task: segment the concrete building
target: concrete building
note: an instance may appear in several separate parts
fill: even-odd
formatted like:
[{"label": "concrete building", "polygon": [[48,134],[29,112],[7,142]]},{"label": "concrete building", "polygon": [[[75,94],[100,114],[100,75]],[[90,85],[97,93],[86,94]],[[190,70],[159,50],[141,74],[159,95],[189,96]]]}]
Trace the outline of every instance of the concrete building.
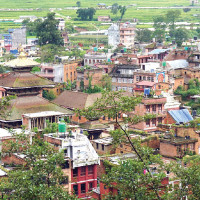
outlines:
[{"label": "concrete building", "polygon": [[112,70],[110,74],[110,75],[112,78],[112,90],[117,91],[122,90],[130,92],[133,92],[134,86],[134,72],[136,72],[139,68],[139,66],[135,65],[116,65]]},{"label": "concrete building", "polygon": [[23,28],[19,28],[14,30],[12,34],[12,49],[16,49],[20,46],[22,45],[26,45],[26,29],[24,26]]},{"label": "concrete building", "polygon": [[108,45],[113,46],[111,47],[116,47],[120,42],[120,34],[119,25],[117,24],[112,24],[108,29]]},{"label": "concrete building", "polygon": [[49,134],[44,134],[44,140],[55,146],[59,149],[64,150],[66,163],[63,167],[64,176],[68,177],[68,181],[63,185],[67,190],[68,188],[69,193],[74,193],[79,198],[84,198],[93,196],[89,193],[94,189],[92,188],[97,188],[97,167],[100,163],[99,158],[95,150],[86,135],[79,133],[81,131],[75,130],[70,133],[69,132],[63,133],[58,133],[57,135]]},{"label": "concrete building", "polygon": [[164,106],[166,102],[166,98],[162,97],[150,98],[146,97],[148,98],[143,98],[141,103],[136,106],[134,111],[133,114],[135,115],[144,116],[144,114],[155,114],[155,118],[149,119],[145,121],[143,121],[137,124],[131,126],[131,128],[134,128],[150,132],[157,130],[157,128],[158,124],[162,124],[163,123],[167,113],[166,112],[164,108]]},{"label": "concrete building", "polygon": [[93,66],[96,64],[101,63],[107,62],[107,58],[108,59],[106,54],[104,53],[92,52],[90,52],[84,55],[84,65]]},{"label": "concrete building", "polygon": [[98,21],[107,22],[111,22],[111,20],[110,16],[98,16]]},{"label": "concrete building", "polygon": [[67,82],[68,80],[72,82],[76,80],[77,80],[77,70],[76,70],[78,66],[78,62],[68,62],[64,64],[64,82]]},{"label": "concrete building", "polygon": [[128,48],[132,48],[134,46],[135,32],[135,26],[129,23],[123,23],[125,24],[120,24],[120,43],[122,43],[124,45]]},{"label": "concrete building", "polygon": [[62,63],[58,64],[53,64],[45,63],[41,65],[41,72],[37,72],[38,75],[42,77],[46,78],[57,83],[63,83],[64,81],[63,73],[64,71],[64,67]]}]

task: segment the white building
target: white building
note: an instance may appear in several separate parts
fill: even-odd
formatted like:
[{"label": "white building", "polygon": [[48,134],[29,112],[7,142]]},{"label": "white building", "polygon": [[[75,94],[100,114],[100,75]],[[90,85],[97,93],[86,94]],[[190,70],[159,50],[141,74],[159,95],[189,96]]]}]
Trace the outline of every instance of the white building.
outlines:
[{"label": "white building", "polygon": [[113,24],[109,27],[108,32],[108,45],[115,47],[120,43],[120,32],[119,25],[117,24]]}]

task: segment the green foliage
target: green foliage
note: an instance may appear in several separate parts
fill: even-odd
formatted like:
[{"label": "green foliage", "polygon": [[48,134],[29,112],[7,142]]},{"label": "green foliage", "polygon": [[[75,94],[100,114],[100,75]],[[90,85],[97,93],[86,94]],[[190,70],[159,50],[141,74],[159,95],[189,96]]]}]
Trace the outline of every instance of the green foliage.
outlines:
[{"label": "green foliage", "polygon": [[41,70],[41,68],[36,66],[37,67],[33,67],[31,71],[33,73],[42,71]]},{"label": "green foliage", "polygon": [[41,62],[50,63],[55,62],[55,55],[61,55],[59,56],[63,55],[64,51],[64,47],[62,47],[52,44],[46,44],[48,45],[43,45],[40,49],[41,58]]},{"label": "green foliage", "polygon": [[79,1],[76,2],[77,7],[81,7],[81,2]]},{"label": "green foliage", "polygon": [[58,123],[53,122],[55,123],[50,123],[49,120],[46,120],[46,127],[43,131],[44,134],[49,133],[56,133],[58,130]]},{"label": "green foliage", "polygon": [[71,82],[69,79],[66,84],[65,82],[65,89],[68,90],[72,90],[76,89],[76,81]]},{"label": "green foliage", "polygon": [[117,15],[119,8],[119,7],[118,3],[114,3],[111,8],[111,13],[115,15]]},{"label": "green foliage", "polygon": [[183,100],[187,100],[190,96],[196,95],[200,93],[199,83],[198,79],[193,79],[189,81],[188,90],[183,90],[185,89],[181,86],[177,86],[179,87],[175,90],[174,94],[179,95],[181,95]]},{"label": "green foliage", "polygon": [[107,90],[110,91],[111,91],[112,87],[112,79],[108,74],[104,74],[106,75],[103,75],[101,81],[100,79],[101,83],[101,86],[102,88]]},{"label": "green foliage", "polygon": [[181,47],[183,42],[187,40],[188,38],[188,31],[186,29],[178,28],[180,29],[176,29],[174,32],[175,41],[176,41],[178,47]]},{"label": "green foliage", "polygon": [[80,82],[80,91],[84,92],[82,91],[84,91],[84,81],[82,79]]},{"label": "green foliage", "polygon": [[36,36],[38,37],[39,41],[39,45],[43,46],[44,45],[48,44],[52,44],[60,46],[63,46],[64,44],[63,38],[61,36],[60,32],[57,28],[59,21],[55,19],[55,13],[48,13],[46,19],[42,22],[38,23],[36,26],[35,33],[36,31]]},{"label": "green foliage", "polygon": [[51,91],[43,90],[42,96],[46,99],[50,101],[54,100],[56,97],[53,91]]},{"label": "green foliage", "polygon": [[119,10],[121,14],[121,21],[122,19],[125,14],[125,13],[127,10],[126,6],[119,6]]},{"label": "green foliage", "polygon": [[7,177],[1,179],[0,188],[1,193],[3,199],[20,199],[24,200],[33,199],[56,199],[54,200],[63,199],[77,199],[74,197],[69,195],[67,191],[63,187],[60,183],[64,179],[63,173],[61,167],[64,162],[64,156],[63,152],[60,152],[53,147],[42,139],[37,138],[33,138],[33,141],[31,143],[30,140],[29,135],[21,134],[15,136],[16,140],[10,141],[5,144],[7,148],[3,150],[3,153],[10,155],[13,153],[21,153],[24,157],[25,162],[24,165],[20,165],[16,170],[10,170]]},{"label": "green foliage", "polygon": [[6,119],[9,114],[10,114],[10,110],[8,109],[11,104],[11,100],[15,99],[17,97],[13,96],[4,96],[6,97],[2,97],[0,103],[0,117],[4,119]]},{"label": "green foliage", "polygon": [[78,9],[76,13],[78,18],[81,18],[82,21],[90,20],[91,21],[92,20],[94,15],[96,11],[94,8],[81,8],[83,9]]},{"label": "green foliage", "polygon": [[0,74],[3,73],[7,73],[5,72],[10,71],[12,70],[8,67],[0,65]]},{"label": "green foliage", "polygon": [[146,43],[151,41],[152,37],[152,31],[151,31],[147,29],[140,29],[136,30],[136,40],[141,43],[141,42],[145,42]]},{"label": "green foliage", "polygon": [[165,16],[164,16],[160,15],[162,16],[157,16],[153,18],[153,22],[154,22],[153,26],[155,29],[154,34],[154,38],[155,36],[158,42],[162,42],[164,40],[165,32],[167,26]]}]

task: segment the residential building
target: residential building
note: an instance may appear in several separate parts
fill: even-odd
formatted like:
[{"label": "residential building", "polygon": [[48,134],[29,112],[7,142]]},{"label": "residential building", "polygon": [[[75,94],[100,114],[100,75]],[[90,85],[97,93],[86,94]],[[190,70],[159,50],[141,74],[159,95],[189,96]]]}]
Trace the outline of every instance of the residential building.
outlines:
[{"label": "residential building", "polygon": [[27,28],[24,27],[15,29],[14,30],[12,33],[12,49],[16,49],[23,45],[26,45],[26,29]]},{"label": "residential building", "polygon": [[111,22],[111,20],[110,16],[98,16],[98,21],[107,22]]},{"label": "residential building", "polygon": [[4,53],[4,40],[2,39],[0,39],[0,57],[2,57]]},{"label": "residential building", "polygon": [[139,68],[139,66],[135,65],[116,65],[112,70],[110,74],[110,75],[112,78],[112,90],[116,91],[123,90],[129,92],[133,92],[134,86],[134,72],[136,72]]},{"label": "residential building", "polygon": [[[163,156],[175,158],[181,158],[186,155],[188,154],[190,155],[194,154],[199,155],[200,153],[200,146],[199,131],[194,128],[190,127],[186,127],[182,125],[178,126],[168,125],[163,125],[163,129],[164,127],[164,126],[168,128],[168,130],[173,130],[174,134],[172,135],[170,135],[166,134],[160,141],[160,154]],[[162,130],[162,125],[161,128]]]},{"label": "residential building", "polygon": [[93,52],[88,52],[88,53],[84,55],[84,65],[93,66],[96,64],[101,63],[103,63],[107,62],[108,57],[107,56],[105,53]]},{"label": "residential building", "polygon": [[142,95],[143,94],[145,89],[148,88],[151,90],[155,90],[154,89],[155,82],[145,81],[140,81],[142,82],[138,82],[135,84],[134,93],[136,95]]},{"label": "residential building", "polygon": [[193,118],[187,109],[181,109],[179,110],[169,110],[167,113],[165,120],[165,124],[179,124],[188,123],[188,122],[193,120]]},{"label": "residential building", "polygon": [[69,39],[67,31],[65,31],[61,33],[61,35],[63,38],[64,42],[64,46],[68,45],[69,43]]},{"label": "residential building", "polygon": [[124,24],[120,24],[120,43],[121,43],[127,47],[128,48],[132,48],[134,46],[135,32],[135,26],[129,23],[122,23]]},{"label": "residential building", "polygon": [[151,59],[148,59],[149,62],[151,62],[154,61],[152,62],[158,61],[159,62],[164,60],[165,56],[169,53],[169,49],[155,49],[151,51],[147,54],[151,56]]},{"label": "residential building", "polygon": [[77,72],[78,62],[74,62],[76,61],[72,62],[66,62],[64,65],[64,80],[63,78],[64,82],[70,81],[73,82],[77,80]]},{"label": "residential building", "polygon": [[[77,92],[65,90],[65,91],[60,94],[53,102],[61,106],[71,110],[80,109],[84,109],[88,107],[93,105],[93,104],[97,99],[101,97],[101,93],[88,94],[86,93],[81,92]],[[71,117],[71,121],[78,123],[83,123],[88,121],[85,117],[81,116],[78,116],[74,113]]]},{"label": "residential building", "polygon": [[166,98],[164,97],[155,97],[151,98],[147,97],[145,98],[143,98],[141,102],[142,103],[137,104],[134,111],[132,114],[136,115],[143,116],[146,114],[150,114],[155,115],[155,118],[149,119],[145,121],[143,121],[135,125],[130,125],[131,129],[132,128],[143,130],[149,132],[151,132],[157,130],[157,128],[158,124],[162,124],[163,123],[167,113],[166,112],[164,108],[164,106],[166,102]]},{"label": "residential building", "polygon": [[63,166],[63,170],[64,176],[68,179],[63,185],[70,193],[74,193],[79,198],[87,198],[93,195],[89,193],[94,189],[92,188],[97,188],[97,167],[100,163],[99,158],[96,152],[90,142],[88,138],[84,135],[78,132],[78,129],[71,132],[70,136],[68,132],[64,133],[58,133],[57,135],[49,134],[44,134],[44,140],[55,146],[56,148],[64,151],[66,163]]},{"label": "residential building", "polygon": [[62,18],[57,18],[55,19],[59,21],[58,28],[58,30],[62,31],[65,30],[65,20]]},{"label": "residential building", "polygon": [[113,46],[111,47],[116,47],[120,42],[120,34],[119,25],[117,24],[112,24],[108,29],[108,45]]},{"label": "residential building", "polygon": [[64,81],[63,73],[64,69],[64,67],[62,63],[58,64],[44,63],[42,65],[41,63],[40,69],[41,67],[41,71],[36,73],[38,74],[38,75],[42,77],[46,78],[54,82],[59,83],[63,83]]}]

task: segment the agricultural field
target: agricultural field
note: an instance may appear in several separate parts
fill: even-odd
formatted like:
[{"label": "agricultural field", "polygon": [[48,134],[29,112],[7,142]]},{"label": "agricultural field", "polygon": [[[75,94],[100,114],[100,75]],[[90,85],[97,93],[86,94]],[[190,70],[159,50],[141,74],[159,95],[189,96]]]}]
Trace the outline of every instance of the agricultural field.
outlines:
[{"label": "agricultural field", "polygon": [[[190,2],[189,0],[175,0],[177,1],[171,0],[108,0],[104,1],[94,0],[81,0],[81,5],[84,7],[96,7],[98,3],[104,3],[108,6],[114,4],[112,3],[117,3],[121,5],[131,5],[135,4],[138,6],[143,7],[156,6],[160,7],[165,6],[189,6]],[[67,7],[76,6],[76,1],[60,0],[39,0],[41,1],[35,0],[1,0],[1,8],[62,8]]]}]

